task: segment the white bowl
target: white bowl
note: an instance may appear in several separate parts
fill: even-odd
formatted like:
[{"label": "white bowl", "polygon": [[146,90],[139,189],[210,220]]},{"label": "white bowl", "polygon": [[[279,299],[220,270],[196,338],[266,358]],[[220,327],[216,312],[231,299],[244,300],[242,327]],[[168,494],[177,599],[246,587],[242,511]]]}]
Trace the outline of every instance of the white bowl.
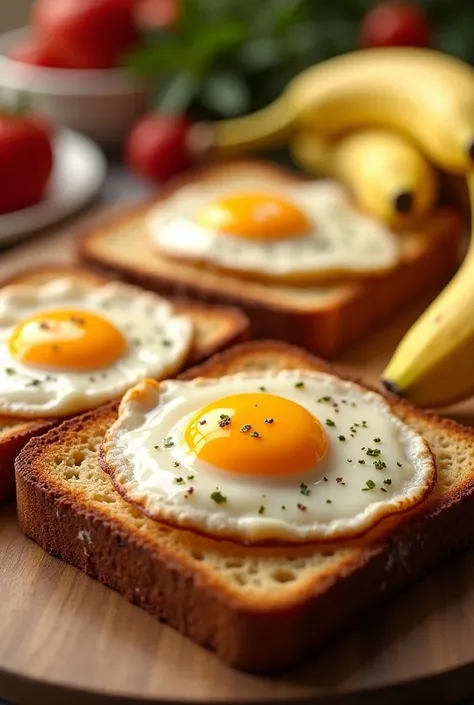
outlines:
[{"label": "white bowl", "polygon": [[23,28],[0,35],[0,98],[7,103],[14,100],[21,93],[31,96],[33,105],[37,111],[55,123],[60,124],[85,134],[105,147],[113,147],[120,144],[131,126],[148,108],[151,91],[150,84],[128,74],[124,69],[117,68],[94,70],[59,69],[32,66],[10,59],[8,55],[13,46],[28,37],[29,28]]}]

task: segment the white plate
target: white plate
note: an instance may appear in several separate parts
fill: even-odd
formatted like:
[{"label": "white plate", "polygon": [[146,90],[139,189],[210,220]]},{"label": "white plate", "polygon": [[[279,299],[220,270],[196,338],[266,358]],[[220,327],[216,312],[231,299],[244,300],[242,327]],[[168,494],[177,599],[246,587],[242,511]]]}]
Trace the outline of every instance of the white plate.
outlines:
[{"label": "white plate", "polygon": [[98,193],[105,179],[107,168],[105,157],[95,143],[82,135],[69,130],[59,129],[56,134],[54,145],[54,169],[44,199],[34,206],[0,216],[0,244],[5,244],[45,227],[52,225],[82,208]]}]

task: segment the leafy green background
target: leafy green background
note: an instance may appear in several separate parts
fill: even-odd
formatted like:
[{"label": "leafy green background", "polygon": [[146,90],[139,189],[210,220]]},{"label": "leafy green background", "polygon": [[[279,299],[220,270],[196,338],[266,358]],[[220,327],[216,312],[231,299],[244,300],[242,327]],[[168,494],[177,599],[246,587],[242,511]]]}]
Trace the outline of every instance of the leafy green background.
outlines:
[{"label": "leafy green background", "polygon": [[[165,112],[180,113],[187,111],[199,118],[228,117],[245,113],[263,106],[279,95],[292,76],[307,66],[358,47],[361,21],[368,10],[376,4],[371,0],[181,0],[180,20],[176,27],[147,33],[141,47],[126,59],[127,67],[136,74],[157,79],[156,107]],[[435,47],[474,63],[474,0],[413,0],[412,4],[421,6],[426,10],[433,28],[433,43]]]}]

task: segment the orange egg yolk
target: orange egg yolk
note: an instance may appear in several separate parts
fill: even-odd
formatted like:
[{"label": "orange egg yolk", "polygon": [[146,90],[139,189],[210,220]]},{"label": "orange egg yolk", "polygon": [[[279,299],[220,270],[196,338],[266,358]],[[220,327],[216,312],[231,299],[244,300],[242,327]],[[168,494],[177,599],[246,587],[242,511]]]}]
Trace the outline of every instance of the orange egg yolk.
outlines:
[{"label": "orange egg yolk", "polygon": [[121,332],[107,320],[89,311],[77,310],[54,310],[32,316],[19,324],[13,332],[9,340],[9,352],[18,361],[28,365],[80,372],[107,367],[125,354],[128,345]]},{"label": "orange egg yolk", "polygon": [[325,431],[318,419],[300,405],[290,400],[267,393],[248,393],[225,397],[204,407],[192,419],[185,430],[185,443],[193,454],[206,463],[225,471],[255,476],[262,476],[283,478],[303,473],[316,465],[327,453],[328,443]]},{"label": "orange egg yolk", "polygon": [[288,200],[276,195],[261,193],[241,193],[223,197],[205,206],[198,215],[197,223],[204,228],[233,235],[241,238],[270,241],[298,237],[306,233],[310,228],[310,222],[304,213]]}]

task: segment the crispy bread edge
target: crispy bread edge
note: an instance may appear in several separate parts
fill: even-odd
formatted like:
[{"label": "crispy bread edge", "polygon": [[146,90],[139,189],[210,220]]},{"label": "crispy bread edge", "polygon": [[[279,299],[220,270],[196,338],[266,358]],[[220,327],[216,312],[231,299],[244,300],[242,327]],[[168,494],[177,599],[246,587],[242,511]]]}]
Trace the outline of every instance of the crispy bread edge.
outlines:
[{"label": "crispy bread edge", "polygon": [[[16,461],[19,520],[23,530],[47,551],[58,556],[118,591],[128,599],[199,643],[212,649],[233,666],[252,671],[265,671],[292,667],[311,651],[398,590],[422,576],[437,564],[474,541],[474,528],[470,519],[474,510],[474,484],[471,480],[444,493],[442,498],[411,517],[385,539],[353,549],[321,580],[308,580],[304,587],[286,603],[256,605],[235,593],[212,587],[212,574],[200,563],[190,564],[173,556],[169,550],[157,551],[144,536],[127,532],[119,519],[90,509],[74,495],[64,495],[41,464],[41,450],[50,445],[60,447],[69,430],[73,436],[112,422],[116,414],[116,405],[109,405],[70,421],[29,443]],[[218,375],[263,356],[276,355],[287,362],[283,366],[328,370],[327,366],[304,352],[279,343],[246,343],[221,354],[184,375]],[[469,442],[474,442],[474,430],[413,408],[407,403],[389,399],[394,407],[407,419],[418,417]],[[88,537],[87,546],[77,538],[85,530]]]}]

